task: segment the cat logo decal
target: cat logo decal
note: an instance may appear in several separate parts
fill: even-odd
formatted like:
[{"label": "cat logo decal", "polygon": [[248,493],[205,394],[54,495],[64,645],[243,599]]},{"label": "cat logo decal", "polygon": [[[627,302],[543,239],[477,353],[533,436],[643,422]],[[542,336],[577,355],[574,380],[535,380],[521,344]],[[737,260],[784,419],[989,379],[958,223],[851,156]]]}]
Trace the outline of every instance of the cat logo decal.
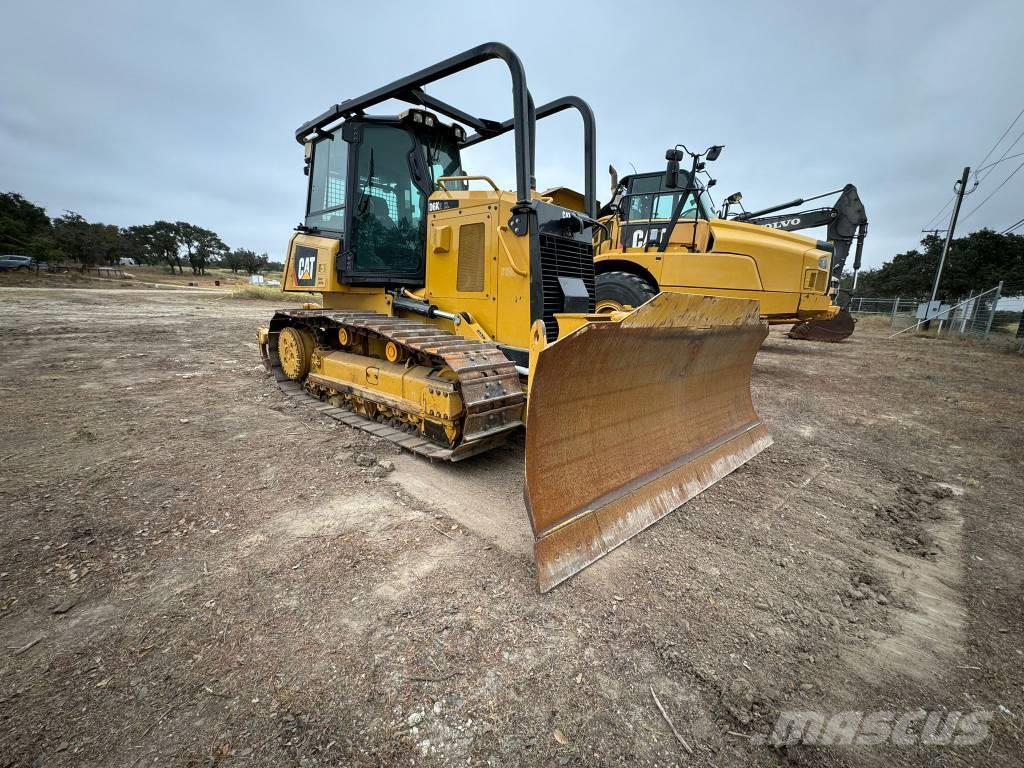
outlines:
[{"label": "cat logo decal", "polygon": [[295,250],[295,278],[297,286],[315,286],[316,280],[318,254],[317,249],[304,246],[297,246]]}]

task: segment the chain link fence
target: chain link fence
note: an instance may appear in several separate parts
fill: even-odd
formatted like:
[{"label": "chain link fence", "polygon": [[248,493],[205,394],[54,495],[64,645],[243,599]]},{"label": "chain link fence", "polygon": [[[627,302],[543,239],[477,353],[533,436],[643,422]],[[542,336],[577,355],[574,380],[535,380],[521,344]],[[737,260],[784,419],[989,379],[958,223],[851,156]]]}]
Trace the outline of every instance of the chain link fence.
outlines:
[{"label": "chain link fence", "polygon": [[1001,284],[983,291],[973,292],[952,302],[945,301],[929,304],[927,299],[912,297],[881,298],[873,297],[852,297],[848,308],[857,319],[872,317],[887,323],[893,336],[908,332],[927,333],[932,336],[950,338],[964,338],[968,337],[998,340],[1014,340],[1020,351],[1024,354],[1024,284]]}]

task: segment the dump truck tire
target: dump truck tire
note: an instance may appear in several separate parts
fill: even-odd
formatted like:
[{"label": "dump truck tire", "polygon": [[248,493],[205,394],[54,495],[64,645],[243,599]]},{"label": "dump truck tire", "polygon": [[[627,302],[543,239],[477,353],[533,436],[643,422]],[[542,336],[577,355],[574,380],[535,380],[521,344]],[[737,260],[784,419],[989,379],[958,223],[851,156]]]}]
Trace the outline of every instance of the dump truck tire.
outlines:
[{"label": "dump truck tire", "polygon": [[619,311],[627,307],[635,308],[640,306],[658,294],[658,289],[639,276],[626,272],[614,271],[597,275],[595,281],[596,311],[601,312]]}]

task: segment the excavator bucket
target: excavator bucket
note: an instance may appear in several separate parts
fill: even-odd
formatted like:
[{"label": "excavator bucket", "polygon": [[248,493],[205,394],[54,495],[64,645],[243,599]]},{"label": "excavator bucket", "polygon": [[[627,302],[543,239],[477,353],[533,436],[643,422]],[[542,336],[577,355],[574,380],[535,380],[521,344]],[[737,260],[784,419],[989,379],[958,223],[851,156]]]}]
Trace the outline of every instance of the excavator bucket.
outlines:
[{"label": "excavator bucket", "polygon": [[539,352],[531,376],[526,435],[525,500],[535,538],[534,550],[540,590],[544,593],[586,567],[724,477],[770,445],[771,436],[753,408],[750,389],[753,360],[767,333],[756,301],[663,292],[619,320],[589,322]]},{"label": "excavator bucket", "polygon": [[815,320],[805,321],[795,324],[788,333],[789,338],[812,341],[831,342],[839,342],[851,336],[855,329],[856,320],[848,310],[843,308],[832,318],[825,320]]}]

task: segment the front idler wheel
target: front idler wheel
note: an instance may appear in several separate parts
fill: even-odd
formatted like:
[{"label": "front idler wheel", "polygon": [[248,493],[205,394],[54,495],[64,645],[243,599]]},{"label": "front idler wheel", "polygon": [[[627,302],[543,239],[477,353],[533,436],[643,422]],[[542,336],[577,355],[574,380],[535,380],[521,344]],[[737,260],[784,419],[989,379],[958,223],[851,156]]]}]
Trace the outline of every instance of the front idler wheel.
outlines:
[{"label": "front idler wheel", "polygon": [[309,372],[312,355],[315,345],[315,341],[311,331],[290,326],[283,329],[278,336],[278,353],[281,369],[290,380],[301,381]]}]

